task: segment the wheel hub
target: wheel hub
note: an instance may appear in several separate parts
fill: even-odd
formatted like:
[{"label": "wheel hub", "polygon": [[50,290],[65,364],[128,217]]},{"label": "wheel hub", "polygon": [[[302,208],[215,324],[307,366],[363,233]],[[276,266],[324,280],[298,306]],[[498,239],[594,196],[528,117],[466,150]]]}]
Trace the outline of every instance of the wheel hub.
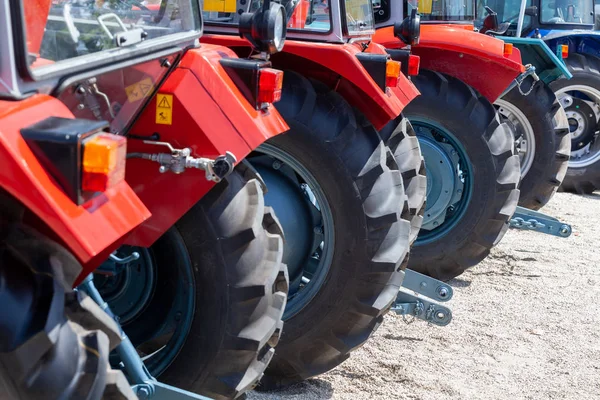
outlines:
[{"label": "wheel hub", "polygon": [[102,296],[110,305],[114,313],[119,316],[121,324],[126,324],[140,314],[144,309],[154,289],[156,274],[149,251],[143,248],[127,246],[123,246],[117,251],[117,256],[124,257],[134,252],[141,254],[138,259],[125,264],[120,264],[111,259],[107,260],[98,270],[109,270],[114,271],[111,276],[100,273],[95,273],[95,283]]},{"label": "wheel hub", "polygon": [[469,161],[463,148],[452,134],[432,123],[412,119],[412,123],[419,141],[425,161],[427,176],[427,204],[421,231],[415,244],[421,244],[433,241],[444,235],[461,219],[470,198],[470,172]]},{"label": "wheel hub", "polygon": [[287,320],[300,311],[319,291],[328,273],[333,257],[334,238],[333,215],[324,191],[308,169],[292,155],[275,146],[265,143],[254,153],[249,158],[266,183],[268,188],[264,203],[274,209],[283,228],[285,239],[283,262],[287,264],[290,278],[288,300],[283,319]]},{"label": "wheel hub", "polygon": [[596,116],[592,107],[583,100],[571,97],[571,101],[569,107],[565,110],[568,120],[571,139],[571,145],[572,151],[580,150],[589,145],[594,138],[597,130]]},{"label": "wheel hub", "polygon": [[533,164],[535,153],[536,144],[534,131],[532,126],[525,114],[515,105],[503,99],[499,99],[493,104],[496,106],[502,122],[507,123],[513,133],[515,140],[515,147],[519,157],[521,169],[521,176],[524,177],[528,172]]}]

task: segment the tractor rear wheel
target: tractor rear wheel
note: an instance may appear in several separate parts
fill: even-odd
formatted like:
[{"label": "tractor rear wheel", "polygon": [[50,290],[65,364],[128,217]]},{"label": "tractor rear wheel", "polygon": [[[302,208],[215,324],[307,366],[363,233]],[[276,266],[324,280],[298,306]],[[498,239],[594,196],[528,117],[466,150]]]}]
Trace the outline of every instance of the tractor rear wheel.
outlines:
[{"label": "tractor rear wheel", "polygon": [[137,252],[140,258],[131,262],[117,275],[107,278],[97,274],[95,284],[114,312],[120,316],[122,325],[152,375],[169,384],[219,400],[239,397],[256,385],[272,357],[282,329],[282,316],[286,303],[288,284],[286,265],[282,264],[283,248],[282,231],[271,209],[264,206],[263,185],[253,169],[242,162],[233,173],[217,185],[150,248],[123,246],[117,255],[121,258]]},{"label": "tractor rear wheel", "polygon": [[390,150],[399,169],[402,174],[404,189],[408,199],[411,222],[410,244],[412,245],[416,239],[422,225],[426,203],[427,181],[425,164],[418,139],[414,130],[409,120],[405,116],[401,115],[386,125],[380,132],[380,136]]},{"label": "tractor rear wheel", "polygon": [[566,176],[560,189],[581,194],[588,194],[600,188],[600,58],[594,56],[575,53],[570,53],[565,62],[573,77],[568,80],[561,77],[549,85],[556,95],[566,112],[570,131],[571,145],[571,155]]},{"label": "tractor rear wheel", "polygon": [[516,87],[494,103],[500,115],[502,121],[510,125],[515,136],[521,167],[521,176],[519,205],[534,210],[538,210],[544,206],[556,192],[561,184],[567,171],[571,145],[568,122],[565,111],[561,106],[552,90],[543,82],[530,79],[522,85],[520,89],[526,92],[532,88],[526,84],[535,85],[527,96],[522,95]]},{"label": "tractor rear wheel", "polygon": [[379,326],[396,297],[403,278],[402,269],[409,249],[410,217],[401,175],[390,153],[372,125],[357,121],[355,111],[339,94],[294,72],[286,71],[281,101],[275,105],[290,127],[290,131],[269,140],[248,158],[264,179],[269,190],[265,201],[279,213],[286,238],[284,258],[290,272],[290,290],[284,318],[285,329],[272,362],[257,389],[272,389],[292,384],[329,371],[347,359],[353,351],[362,345]]},{"label": "tractor rear wheel", "polygon": [[111,369],[108,360],[109,352],[120,343],[119,331],[113,320],[88,297],[80,293],[74,293],[71,287],[82,268],[75,258],[62,247],[27,228],[14,226],[2,226],[0,245],[0,367],[0,399],[50,400],[55,399],[135,399],[134,395],[122,372]]},{"label": "tractor rear wheel", "polygon": [[508,228],[508,221],[515,211],[519,196],[520,169],[518,156],[514,154],[514,141],[512,133],[506,124],[501,124],[493,105],[472,88],[455,78],[428,70],[424,70],[412,80],[422,94],[411,102],[405,111],[415,130],[424,156],[427,173],[427,202],[422,229],[412,249],[408,267],[438,279],[448,280],[459,275],[466,269],[482,261],[489,253],[490,249],[499,242]]}]

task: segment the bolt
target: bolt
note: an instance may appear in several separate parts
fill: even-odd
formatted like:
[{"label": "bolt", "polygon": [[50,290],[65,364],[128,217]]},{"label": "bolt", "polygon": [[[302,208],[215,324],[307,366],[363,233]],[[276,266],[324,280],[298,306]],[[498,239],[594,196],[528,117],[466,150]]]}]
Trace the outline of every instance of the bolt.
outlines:
[{"label": "bolt", "polygon": [[323,232],[321,227],[314,227],[314,229],[313,230],[315,234],[322,234]]},{"label": "bolt", "polygon": [[437,312],[436,316],[438,320],[443,320],[445,317],[446,316],[444,312],[440,311],[438,311],[438,314]]},{"label": "bolt", "polygon": [[459,58],[463,58],[464,56],[464,54],[463,53],[459,53]]},{"label": "bolt", "polygon": [[167,167],[165,166],[160,166],[159,168],[159,172],[162,173],[166,173],[167,171]]},{"label": "bolt", "polygon": [[146,400],[148,399],[150,394],[148,389],[145,387],[140,387],[137,391],[137,393],[136,393],[139,399],[140,400]]},{"label": "bolt", "polygon": [[83,110],[85,107],[85,105],[81,103],[79,105],[78,103],[77,109],[79,110]]},{"label": "bolt", "polygon": [[167,59],[163,59],[161,62],[161,66],[167,68],[171,67],[171,64],[169,60]]},{"label": "bolt", "polygon": [[456,156],[457,154],[456,150],[452,150],[451,153],[451,155]]},{"label": "bolt", "polygon": [[436,221],[434,221],[433,224],[434,226],[438,226],[440,224]]},{"label": "bolt", "polygon": [[85,88],[83,86],[79,86],[77,89],[77,92],[81,94],[85,93]]},{"label": "bolt", "polygon": [[562,226],[561,227],[559,232],[563,235],[567,235],[569,232],[568,226],[564,225]]},{"label": "bolt", "polygon": [[446,298],[449,294],[449,292],[447,288],[445,287],[441,287],[439,288],[438,289],[438,296],[441,298]]},{"label": "bolt", "polygon": [[458,189],[457,192],[459,194],[463,193],[462,192],[462,189]]},{"label": "bolt", "polygon": [[280,161],[276,160],[274,160],[272,165],[273,169],[277,170],[281,168],[282,164]]},{"label": "bolt", "polygon": [[427,283],[425,282],[421,282],[420,286],[422,287],[420,288],[425,288],[427,287]]}]

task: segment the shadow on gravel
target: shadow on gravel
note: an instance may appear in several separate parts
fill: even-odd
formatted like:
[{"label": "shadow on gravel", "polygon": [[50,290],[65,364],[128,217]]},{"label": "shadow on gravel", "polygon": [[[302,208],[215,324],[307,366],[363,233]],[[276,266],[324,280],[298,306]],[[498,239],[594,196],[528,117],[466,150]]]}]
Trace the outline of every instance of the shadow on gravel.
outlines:
[{"label": "shadow on gravel", "polygon": [[592,199],[596,200],[600,199],[600,194],[599,192],[595,192],[591,194],[588,194],[580,195],[584,198]]},{"label": "shadow on gravel", "polygon": [[468,287],[470,286],[472,282],[470,280],[466,280],[459,278],[455,278],[447,282],[451,287],[456,288],[461,288]]},{"label": "shadow on gravel", "polygon": [[[292,385],[280,390],[275,390],[267,392],[249,392],[247,397],[249,400],[256,399],[254,400],[297,399],[305,399],[315,396],[320,399],[329,399],[333,397],[334,390],[330,382],[317,378],[313,378],[294,385]],[[344,371],[343,375],[348,378],[360,378],[360,376],[348,376],[350,375],[355,375]]]}]

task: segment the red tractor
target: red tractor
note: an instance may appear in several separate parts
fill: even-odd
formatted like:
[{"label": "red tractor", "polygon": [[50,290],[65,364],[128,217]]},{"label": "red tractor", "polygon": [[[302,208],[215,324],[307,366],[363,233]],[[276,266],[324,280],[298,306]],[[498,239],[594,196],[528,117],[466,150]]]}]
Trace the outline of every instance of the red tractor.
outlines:
[{"label": "red tractor", "polygon": [[[338,0],[332,1],[286,0],[280,3],[287,9],[287,38],[283,50],[269,57],[273,67],[286,71],[281,100],[275,106],[291,129],[288,133],[269,139],[248,157],[269,187],[264,201],[278,213],[285,235],[284,261],[289,268],[290,288],[284,319],[285,329],[272,362],[258,388],[270,389],[294,383],[325,372],[339,365],[375,331],[395,301],[402,282],[412,236],[418,231],[425,194],[424,168],[418,143],[408,122],[400,114],[419,92],[401,72],[402,64],[389,56],[383,47],[372,43],[374,24],[371,0]],[[202,42],[227,46],[242,57],[252,53],[250,43],[259,42],[251,21],[239,13],[267,7],[268,1],[225,0],[204,2],[205,33]],[[262,51],[278,44],[272,42],[261,42]],[[449,322],[449,315],[440,313],[440,320]]]},{"label": "red tractor", "polygon": [[[203,395],[218,399],[238,397],[257,383],[272,356],[280,335],[288,288],[281,227],[271,208],[264,204],[265,183],[245,158],[264,142],[289,129],[273,104],[281,98],[283,73],[263,58],[239,58],[228,48],[198,43],[202,30],[201,4],[193,0],[162,0],[154,6],[135,1],[100,1],[96,0],[23,2],[12,0],[0,3],[0,149],[3,168],[0,172],[0,399],[84,399],[149,397],[201,399]],[[258,38],[274,38],[282,46],[286,27],[276,23],[286,14],[280,5],[272,4],[269,17],[255,23]],[[372,191],[365,179],[357,178],[362,194]]]},{"label": "red tractor", "polygon": [[415,13],[414,4],[382,0],[377,3],[374,16],[379,26],[374,41],[385,46],[393,57],[401,57],[407,53],[420,57],[420,74],[410,77],[422,94],[404,111],[417,132],[425,159],[428,173],[427,207],[421,232],[411,255],[409,267],[439,279],[448,280],[484,259],[503,236],[518,205],[537,210],[545,204],[556,191],[566,172],[569,141],[565,114],[549,87],[535,75],[533,68],[522,66],[519,49],[490,35],[475,32],[472,23],[462,22],[474,11],[472,2],[419,2],[421,33],[418,41],[408,44],[403,40],[402,16],[411,10]]}]

